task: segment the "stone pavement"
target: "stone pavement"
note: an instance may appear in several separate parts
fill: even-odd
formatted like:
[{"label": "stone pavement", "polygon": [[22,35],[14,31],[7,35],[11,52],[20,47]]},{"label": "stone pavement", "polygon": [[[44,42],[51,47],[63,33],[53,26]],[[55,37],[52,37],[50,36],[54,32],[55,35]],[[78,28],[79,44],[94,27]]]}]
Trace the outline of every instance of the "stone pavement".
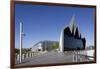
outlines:
[{"label": "stone pavement", "polygon": [[37,55],[39,56],[34,56],[34,57],[23,60],[22,63],[16,63],[16,66],[24,65],[28,65],[33,64],[31,65],[42,64],[46,64],[59,63],[73,62],[78,62],[87,61],[91,61],[93,60],[89,60],[88,57],[87,57],[83,55],[78,54],[76,55],[72,53],[71,55],[71,53],[67,53],[55,52],[48,52],[48,53]]}]

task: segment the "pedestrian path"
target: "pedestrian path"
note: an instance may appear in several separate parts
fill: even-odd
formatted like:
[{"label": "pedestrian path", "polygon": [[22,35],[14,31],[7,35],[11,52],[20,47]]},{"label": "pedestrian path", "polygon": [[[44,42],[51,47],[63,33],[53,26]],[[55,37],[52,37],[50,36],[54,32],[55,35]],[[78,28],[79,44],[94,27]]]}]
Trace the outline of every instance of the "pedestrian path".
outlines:
[{"label": "pedestrian path", "polygon": [[95,58],[93,57],[90,58],[93,58],[92,60],[88,58],[91,56],[88,56],[84,54],[86,53],[81,54],[77,52],[74,52],[70,51],[68,52],[63,53],[61,52],[48,52],[43,54],[37,55],[39,56],[34,56],[34,57],[23,60],[22,63],[17,63],[16,65],[18,66],[23,65],[27,65],[34,64],[32,65],[42,64],[46,64],[59,63],[63,63],[76,62],[80,62],[89,61],[93,61],[93,59]]}]

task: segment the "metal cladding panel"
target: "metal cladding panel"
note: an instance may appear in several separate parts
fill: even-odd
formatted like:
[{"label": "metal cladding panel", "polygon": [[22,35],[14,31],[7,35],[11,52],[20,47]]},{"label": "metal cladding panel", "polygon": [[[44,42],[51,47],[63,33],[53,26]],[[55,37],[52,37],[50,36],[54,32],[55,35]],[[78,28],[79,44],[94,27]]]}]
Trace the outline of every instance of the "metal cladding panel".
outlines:
[{"label": "metal cladding panel", "polygon": [[73,37],[70,37],[66,35],[64,35],[64,51],[71,50],[79,50],[84,48],[83,43],[81,39],[77,39]]}]

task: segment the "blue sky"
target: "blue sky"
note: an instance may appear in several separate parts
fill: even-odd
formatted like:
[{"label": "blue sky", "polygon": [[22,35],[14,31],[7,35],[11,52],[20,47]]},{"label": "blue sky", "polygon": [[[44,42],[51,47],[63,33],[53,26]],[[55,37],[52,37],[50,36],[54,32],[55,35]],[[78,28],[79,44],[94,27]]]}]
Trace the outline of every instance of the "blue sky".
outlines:
[{"label": "blue sky", "polygon": [[78,26],[80,33],[81,31],[82,37],[83,37],[87,38],[86,39],[86,43],[87,47],[89,45],[94,45],[94,8],[85,8],[73,7],[69,7],[53,6],[47,6],[39,5],[23,4],[16,4],[15,7],[15,47],[18,48],[19,48],[19,30],[20,22],[24,23],[23,24],[23,29],[25,30],[23,30],[26,35],[24,38],[23,43],[23,47],[26,48],[32,47],[34,44],[42,40],[48,40],[59,41],[61,29],[66,25],[68,25],[70,21],[72,16],[75,15],[75,20],[77,26]]}]

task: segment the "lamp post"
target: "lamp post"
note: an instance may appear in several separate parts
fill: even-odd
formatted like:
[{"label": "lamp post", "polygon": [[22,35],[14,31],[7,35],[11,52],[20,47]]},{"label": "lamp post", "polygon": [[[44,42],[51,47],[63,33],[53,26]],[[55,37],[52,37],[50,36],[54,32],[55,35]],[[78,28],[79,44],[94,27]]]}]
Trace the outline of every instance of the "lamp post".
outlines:
[{"label": "lamp post", "polygon": [[23,26],[21,22],[20,23],[20,64],[22,61],[22,51],[23,39],[24,34],[23,31]]}]

